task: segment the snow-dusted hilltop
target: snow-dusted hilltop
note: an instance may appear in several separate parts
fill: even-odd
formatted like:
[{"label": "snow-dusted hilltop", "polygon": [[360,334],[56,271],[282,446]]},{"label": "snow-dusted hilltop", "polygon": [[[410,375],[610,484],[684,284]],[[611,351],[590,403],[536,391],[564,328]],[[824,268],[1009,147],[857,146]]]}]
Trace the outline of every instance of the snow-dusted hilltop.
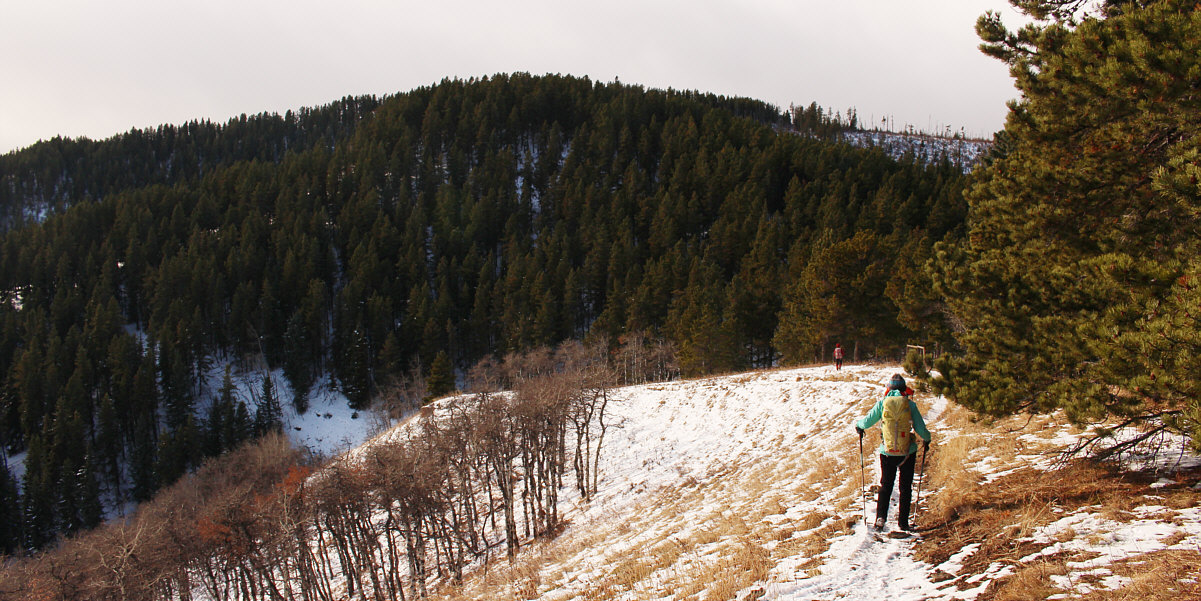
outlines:
[{"label": "snow-dusted hilltop", "polygon": [[991,140],[970,139],[960,136],[940,136],[916,133],[902,133],[879,131],[852,130],[842,134],[843,138],[856,146],[867,147],[878,147],[891,157],[898,159],[910,153],[922,162],[938,161],[944,158],[959,166],[966,172],[971,171],[992,146]]}]

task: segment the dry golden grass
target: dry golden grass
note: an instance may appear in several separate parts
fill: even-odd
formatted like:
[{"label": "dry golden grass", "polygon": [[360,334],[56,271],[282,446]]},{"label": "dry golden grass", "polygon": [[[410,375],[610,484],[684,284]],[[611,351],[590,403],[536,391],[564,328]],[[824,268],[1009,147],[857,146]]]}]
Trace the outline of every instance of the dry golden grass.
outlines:
[{"label": "dry golden grass", "polygon": [[765,548],[748,539],[738,539],[724,546],[716,556],[707,556],[684,567],[662,583],[661,591],[674,591],[673,599],[682,601],[694,599],[719,600],[733,600],[737,592],[765,579],[775,563]]},{"label": "dry golden grass", "polygon": [[1062,530],[1053,537],[1053,541],[1061,543],[1065,543],[1075,539],[1078,535],[1075,528],[1069,527]]},{"label": "dry golden grass", "polygon": [[1198,566],[1201,566],[1201,551],[1166,550],[1147,554],[1136,559],[1115,563],[1111,567],[1115,574],[1131,580],[1118,589],[1096,591],[1080,596],[1082,601],[1132,601],[1182,599],[1201,599],[1201,579]]},{"label": "dry golden grass", "polygon": [[650,562],[642,559],[634,559],[630,558],[621,562],[612,569],[610,578],[616,586],[624,590],[629,590],[633,589],[635,585],[647,579],[655,571]]},{"label": "dry golden grass", "polygon": [[764,466],[755,470],[750,474],[743,478],[748,481],[744,485],[745,491],[755,498],[764,497],[772,491],[777,482],[773,476],[773,470],[771,466]]},{"label": "dry golden grass", "polygon": [[811,577],[819,575],[824,562],[822,555],[830,548],[830,540],[853,531],[855,524],[861,519],[859,514],[843,517],[823,512],[816,512],[806,516],[798,526],[796,532],[806,533],[802,536],[792,536],[778,544],[771,552],[772,559],[776,561],[794,557],[805,558],[797,565],[797,570]]},{"label": "dry golden grass", "polygon": [[969,453],[979,445],[978,438],[961,436],[929,448],[930,456],[926,459],[928,472],[922,485],[929,484],[929,490],[937,490],[938,494],[927,497],[927,513],[922,515],[922,521],[939,523],[949,521],[963,508],[978,501],[980,476],[967,468]]},{"label": "dry golden grass", "polygon": [[[767,516],[781,516],[794,501],[779,485],[778,477],[789,472],[773,469],[769,460],[762,465],[743,466],[743,470],[722,469],[685,490],[666,491],[651,502],[647,511],[638,511],[608,532],[593,534],[609,543],[638,534],[640,542],[621,552],[608,552],[598,563],[613,567],[589,584],[580,597],[595,601],[605,601],[621,596],[655,598],[674,591],[677,598],[716,599],[745,588],[764,576],[776,562],[765,545],[789,538],[797,528],[787,520],[766,520]],[[538,578],[527,571],[492,578],[494,584],[507,583],[517,596],[558,588],[565,576],[561,568],[542,573]],[[557,541],[551,541],[540,555],[527,563],[545,571],[551,556],[568,561],[581,548],[575,544],[560,552],[551,551]],[[694,513],[697,507],[721,507],[699,516]],[[685,531],[690,534],[649,536],[654,530],[672,533]],[[823,518],[804,520],[811,527],[820,526]],[[488,598],[487,593],[478,593],[471,598]],[[597,541],[598,549],[608,546]]]},{"label": "dry golden grass", "polygon": [[1066,574],[1070,571],[1062,561],[1038,561],[1031,564],[1020,566],[1016,572],[1005,580],[1004,584],[997,589],[991,598],[994,601],[1028,601],[1036,599],[1046,599],[1052,595],[1065,592],[1052,584],[1050,577]]},{"label": "dry golden grass", "polygon": [[807,531],[819,528],[827,518],[832,517],[830,514],[823,512],[815,512],[807,514],[797,525],[795,529],[802,531]]},{"label": "dry golden grass", "polygon": [[770,553],[763,547],[753,542],[744,540],[740,542],[733,556],[725,562],[723,571],[715,586],[710,588],[707,598],[719,601],[724,600],[733,600],[735,593],[765,579],[775,564]]},{"label": "dry golden grass", "polygon": [[1020,470],[988,484],[939,490],[931,501],[931,511],[921,517],[920,527],[932,529],[915,549],[918,558],[936,565],[968,544],[979,543],[982,547],[965,562],[964,570],[983,569],[996,560],[1015,560],[1041,547],[1021,540],[1037,529],[1057,519],[1054,508],[1072,509],[1088,505],[1126,505],[1139,487],[1115,473],[1085,462],[1078,462],[1055,472],[1047,472],[1035,469]]},{"label": "dry golden grass", "polygon": [[540,576],[542,566],[526,564],[524,562],[516,565],[514,571],[513,591],[517,598],[524,599],[534,599],[538,597],[539,586],[543,583]]},{"label": "dry golden grass", "polygon": [[761,517],[786,514],[788,507],[779,494],[772,494],[764,499],[761,506]]},{"label": "dry golden grass", "polygon": [[[1187,485],[1197,476],[1182,476],[1180,486],[1150,490],[1151,475],[1120,472],[1116,467],[1077,460],[1050,472],[1033,466],[1029,459],[1057,452],[1052,441],[1070,427],[1053,417],[1016,418],[979,422],[961,408],[949,407],[939,419],[939,425],[960,435],[933,446],[927,466],[930,497],[917,525],[929,531],[915,548],[915,557],[936,566],[969,544],[980,546],[965,559],[956,579],[965,579],[996,564],[1017,566],[1016,572],[993,582],[977,600],[982,601],[1041,599],[1054,594],[1073,593],[1057,587],[1051,576],[1072,575],[1067,564],[1097,557],[1095,552],[1061,554],[1024,565],[1019,561],[1055,542],[1066,543],[1084,536],[1070,528],[1058,532],[1052,541],[1036,542],[1029,536],[1063,515],[1084,507],[1094,507],[1102,518],[1125,523],[1135,518],[1134,508],[1151,503],[1175,509],[1198,506],[1201,494]],[[1114,571],[1134,579],[1134,584],[1117,591],[1094,592],[1081,599],[1159,599],[1198,598],[1196,578],[1197,554],[1164,553],[1141,556],[1138,561],[1123,562]],[[1012,472],[985,484],[970,465],[985,459],[992,470],[1008,469]],[[1097,585],[1097,576],[1075,576],[1073,582]],[[1091,533],[1083,541],[1104,544],[1107,537]],[[1185,538],[1180,534],[1164,542],[1176,544]]]},{"label": "dry golden grass", "polygon": [[1160,504],[1173,509],[1183,509],[1197,506],[1197,496],[1196,489],[1190,486],[1186,486],[1178,489],[1171,489],[1167,491],[1161,491],[1159,503]]},{"label": "dry golden grass", "polygon": [[859,376],[850,371],[827,376],[822,380],[834,382],[852,382],[860,380]]},{"label": "dry golden grass", "polygon": [[[466,574],[464,585],[440,587],[430,597],[450,601],[465,601],[469,599],[512,600],[529,598],[524,595],[544,584],[549,584],[552,588],[561,585],[564,577],[562,567],[572,558],[603,543],[610,533],[587,531],[574,536],[540,541],[524,546],[517,562],[495,561],[474,572]],[[627,524],[621,523],[614,532],[625,532]]]},{"label": "dry golden grass", "polygon": [[1055,504],[1052,500],[1051,501],[1037,502],[1027,506],[1021,511],[1016,514],[1017,522],[1014,534],[1017,538],[1026,538],[1031,536],[1041,527],[1057,519],[1053,509]]},{"label": "dry golden grass", "polygon": [[[772,460],[710,478],[669,501],[656,504],[654,520],[667,520],[665,530],[679,531],[669,523],[699,506],[723,507],[699,517],[700,526],[683,538],[676,537],[628,550],[624,559],[608,558],[606,562],[620,566],[591,587],[587,599],[604,601],[632,591],[644,590],[645,594],[634,592],[636,598],[660,596],[673,591],[675,599],[730,599],[738,592],[765,578],[775,563],[786,557],[800,556],[815,559],[803,563],[803,569],[819,570],[821,562],[819,555],[829,548],[829,540],[850,529],[857,517],[845,520],[826,512],[810,513],[795,521],[784,519],[766,520],[767,516],[782,516],[799,500],[781,482],[801,478],[807,481],[846,479],[850,469],[849,459],[838,461],[793,461],[790,469],[778,469],[780,461]],[[809,470],[800,476],[802,465]],[[797,532],[808,535],[793,538]],[[815,487],[829,487],[828,482]]]}]

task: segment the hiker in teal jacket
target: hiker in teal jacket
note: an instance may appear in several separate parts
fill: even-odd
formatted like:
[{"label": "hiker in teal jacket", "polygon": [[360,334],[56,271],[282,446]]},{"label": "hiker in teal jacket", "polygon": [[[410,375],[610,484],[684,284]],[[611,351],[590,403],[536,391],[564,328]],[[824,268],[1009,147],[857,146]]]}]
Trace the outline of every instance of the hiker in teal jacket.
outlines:
[{"label": "hiker in teal jacket", "polygon": [[886,397],[902,396],[908,401],[912,432],[906,424],[902,424],[904,431],[903,436],[910,441],[907,447],[889,450],[884,442],[879,448],[881,467],[881,479],[877,503],[875,529],[883,530],[887,519],[888,507],[898,470],[900,474],[900,502],[898,520],[899,530],[906,531],[910,530],[909,520],[913,478],[916,464],[917,442],[911,433],[916,432],[923,441],[923,447],[928,449],[931,437],[920,412],[913,400],[909,398],[913,393],[900,374],[894,374],[890,380],[885,398],[877,402],[866,416],[856,422],[855,428],[861,440],[866,429],[872,427],[884,418]]}]

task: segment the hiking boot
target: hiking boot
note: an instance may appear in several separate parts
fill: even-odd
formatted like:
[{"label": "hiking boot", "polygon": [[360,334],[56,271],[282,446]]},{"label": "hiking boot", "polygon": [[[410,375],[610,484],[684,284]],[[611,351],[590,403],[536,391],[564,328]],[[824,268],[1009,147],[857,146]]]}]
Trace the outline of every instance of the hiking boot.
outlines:
[{"label": "hiking boot", "polygon": [[898,527],[900,531],[909,532],[911,531],[910,525],[906,522],[903,522],[903,521],[898,523]]},{"label": "hiking boot", "polygon": [[876,531],[883,531],[885,528],[885,518],[879,516],[874,523],[874,527]]}]

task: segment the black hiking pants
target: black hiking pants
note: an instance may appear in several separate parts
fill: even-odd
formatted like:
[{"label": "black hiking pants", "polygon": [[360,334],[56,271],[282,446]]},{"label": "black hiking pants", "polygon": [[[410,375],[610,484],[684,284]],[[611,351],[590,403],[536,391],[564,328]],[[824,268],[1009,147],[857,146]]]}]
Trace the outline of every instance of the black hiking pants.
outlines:
[{"label": "black hiking pants", "polygon": [[909,519],[912,496],[912,486],[917,454],[913,453],[905,456],[880,455],[881,467],[881,479],[876,513],[877,518],[886,520],[894,485],[899,469],[900,477],[900,491],[898,524],[901,529],[907,530],[909,526]]}]

